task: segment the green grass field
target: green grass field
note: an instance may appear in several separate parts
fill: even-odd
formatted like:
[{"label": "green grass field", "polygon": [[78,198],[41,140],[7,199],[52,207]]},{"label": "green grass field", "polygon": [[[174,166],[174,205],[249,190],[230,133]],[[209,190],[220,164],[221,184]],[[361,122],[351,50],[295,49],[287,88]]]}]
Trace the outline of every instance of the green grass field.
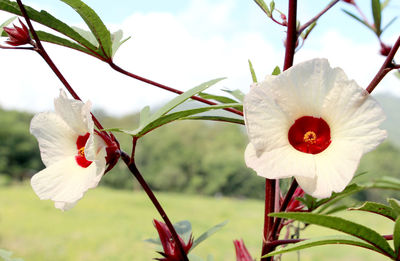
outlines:
[{"label": "green grass field", "polygon": [[[70,211],[62,212],[54,208],[52,202],[39,200],[28,185],[0,187],[0,248],[14,252],[14,257],[20,257],[27,261],[79,261],[126,260],[135,261],[150,260],[158,256],[153,245],[142,240],[156,236],[156,231],[151,223],[153,218],[160,219],[144,193],[138,192],[112,190],[102,187],[92,190]],[[229,219],[229,223],[223,229],[194,249],[193,253],[202,257],[213,254],[215,261],[235,261],[232,239],[243,238],[253,256],[258,257],[260,244],[263,215],[263,202],[254,200],[244,200],[163,193],[156,193],[173,222],[186,219],[192,221],[194,236],[196,237],[213,225]],[[331,246],[318,247],[300,252],[301,261],[314,260],[347,260],[357,261],[388,260],[370,251],[347,246]],[[341,213],[341,215],[352,220],[356,220],[375,229],[384,234],[391,234],[393,224],[385,219],[366,213],[352,213]],[[337,232],[314,227],[310,227],[304,232],[304,236],[337,234]],[[282,260],[297,260],[297,253],[284,255]]]}]

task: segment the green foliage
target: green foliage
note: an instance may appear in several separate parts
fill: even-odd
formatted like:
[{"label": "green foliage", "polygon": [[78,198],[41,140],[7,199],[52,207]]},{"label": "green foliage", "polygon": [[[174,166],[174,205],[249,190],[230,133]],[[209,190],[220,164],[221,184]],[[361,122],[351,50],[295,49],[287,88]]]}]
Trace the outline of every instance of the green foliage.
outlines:
[{"label": "green foliage", "polygon": [[250,60],[248,60],[249,67],[252,78],[253,83],[256,83],[257,82],[257,78],[252,64]]},{"label": "green foliage", "polygon": [[5,111],[0,108],[0,173],[18,180],[21,180],[32,175],[43,167],[40,160],[39,152],[36,140],[29,132],[29,123],[32,117],[32,114],[14,111]]},{"label": "green foliage", "polygon": [[3,249],[0,249],[0,259],[1,257],[3,261],[23,261],[23,259],[19,258],[13,258],[12,256],[12,252],[7,251]]},{"label": "green foliage", "polygon": [[379,203],[373,202],[365,202],[362,206],[355,208],[350,208],[350,210],[356,210],[365,211],[381,215],[390,219],[393,221],[397,219],[398,214],[396,214],[392,207],[387,206]]}]

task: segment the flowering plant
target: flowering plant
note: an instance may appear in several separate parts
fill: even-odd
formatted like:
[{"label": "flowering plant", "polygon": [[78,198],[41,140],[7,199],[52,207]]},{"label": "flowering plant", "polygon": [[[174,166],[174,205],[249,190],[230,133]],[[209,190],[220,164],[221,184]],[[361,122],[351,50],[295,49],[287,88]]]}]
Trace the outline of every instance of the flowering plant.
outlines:
[{"label": "flowering plant", "polygon": [[[122,39],[121,31],[111,33],[94,10],[80,0],[62,0],[76,11],[86,23],[90,31],[70,26],[49,13],[26,6],[20,1],[0,0],[0,10],[23,17],[25,21],[19,20],[21,26],[8,27],[13,18],[2,24],[0,35],[7,35],[6,45],[0,45],[4,49],[22,49],[37,52],[48,65],[70,94],[73,100],[62,90],[54,102],[54,112],[44,112],[36,114],[31,121],[30,131],[38,141],[41,158],[45,168],[31,177],[32,188],[40,199],[54,201],[56,209],[71,210],[88,190],[96,187],[103,176],[121,160],[136,179],[164,221],[153,220],[159,239],[147,240],[162,247],[156,260],[171,261],[203,260],[192,253],[193,249],[224,226],[226,222],[214,226],[201,235],[193,234],[190,222],[183,221],[173,224],[136,164],[136,148],[141,145],[137,141],[154,130],[177,120],[207,120],[233,124],[245,125],[249,142],[243,150],[245,164],[255,172],[265,184],[265,202],[263,235],[260,260],[274,260],[284,253],[326,244],[345,244],[372,250],[392,260],[400,260],[400,204],[395,199],[389,199],[389,205],[371,201],[349,209],[365,211],[384,216],[394,222],[393,234],[385,235],[357,222],[329,215],[350,206],[337,204],[355,193],[371,188],[399,190],[400,180],[384,178],[366,183],[355,184],[353,179],[362,156],[377,147],[387,137],[387,133],[381,126],[386,114],[371,93],[391,70],[400,70],[400,65],[393,60],[400,46],[400,37],[391,45],[384,43],[380,36],[393,22],[381,27],[382,13],[389,1],[371,0],[373,23],[369,22],[355,1],[341,1],[356,8],[360,16],[344,11],[373,32],[379,41],[380,52],[385,58],[384,63],[368,86],[364,88],[349,78],[341,68],[332,68],[327,59],[317,58],[294,64],[295,52],[303,46],[316,25],[316,21],[340,1],[333,0],[319,13],[303,25],[297,19],[297,0],[289,0],[287,14],[277,9],[273,0],[268,6],[263,0],[254,0],[269,19],[286,30],[284,67],[281,73],[279,66],[262,81],[258,81],[252,63],[248,61],[253,82],[248,93],[244,94],[238,90],[225,90],[230,96],[205,93],[206,89],[220,82],[225,78],[210,80],[184,92],[131,73],[114,63],[114,55],[122,44],[130,38]],[[140,113],[139,125],[135,128],[104,128],[91,110],[91,102],[83,102],[48,54],[42,42],[46,42],[80,51],[108,64],[114,70],[129,77],[174,93],[178,95],[153,113],[147,105]],[[295,221],[302,222],[305,226],[314,225],[333,229],[347,234],[307,239],[300,238],[299,229],[294,226]],[[254,259],[242,240],[233,240],[237,261],[249,261]],[[130,137],[132,144],[129,155],[122,149],[114,132]],[[178,107],[190,99],[200,102],[205,106]],[[35,30],[32,20],[58,33]],[[226,114],[210,114],[215,110],[224,110]],[[280,19],[275,19],[278,12]]]}]

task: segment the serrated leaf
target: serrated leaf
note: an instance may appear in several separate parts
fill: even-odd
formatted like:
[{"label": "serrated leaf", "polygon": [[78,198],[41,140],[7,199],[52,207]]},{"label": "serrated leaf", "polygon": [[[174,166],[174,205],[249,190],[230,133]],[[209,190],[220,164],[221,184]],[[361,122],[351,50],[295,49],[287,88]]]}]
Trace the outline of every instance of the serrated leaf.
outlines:
[{"label": "serrated leaf", "polygon": [[219,101],[217,102],[226,103],[236,103],[239,101],[235,100],[234,100],[228,97],[216,95],[201,92],[197,95],[205,99]]},{"label": "serrated leaf", "polygon": [[145,106],[141,111],[140,113],[139,122],[139,127],[144,127],[146,123],[147,123],[150,116],[150,108],[149,106]]},{"label": "serrated leaf", "polygon": [[278,67],[280,66],[276,66],[273,71],[272,74],[273,75],[275,76],[280,74],[281,72],[280,68]]},{"label": "serrated leaf", "polygon": [[8,19],[0,25],[0,36],[2,36],[4,30],[3,27],[7,27],[16,17],[15,16]]},{"label": "serrated leaf", "polygon": [[218,231],[224,226],[228,223],[228,221],[224,221],[224,222],[218,224],[214,226],[205,232],[196,239],[194,240],[192,248],[191,248],[192,250],[203,241]]},{"label": "serrated leaf", "polygon": [[371,4],[373,16],[375,29],[374,31],[375,31],[378,37],[380,36],[381,32],[381,7],[380,0],[371,0]]},{"label": "serrated leaf", "polygon": [[262,0],[254,0],[261,9],[266,13],[268,17],[271,17],[272,16],[271,12],[268,7],[266,3]]},{"label": "serrated leaf", "polygon": [[96,38],[93,34],[92,32],[88,31],[85,30],[75,26],[71,26],[72,28],[88,41],[92,44],[97,47],[99,46],[99,44]]},{"label": "serrated leaf", "polygon": [[76,43],[64,38],[42,31],[36,31],[37,34],[40,40],[43,41],[55,44],[73,49],[80,51],[93,56],[98,57],[94,54],[98,54],[98,53],[91,50],[87,49]]},{"label": "serrated leaf", "polygon": [[249,58],[248,61],[250,71],[252,78],[253,83],[256,83],[257,82],[257,78],[252,64]]},{"label": "serrated leaf", "polygon": [[[96,50],[97,48],[84,38],[72,28],[63,22],[54,17],[46,11],[42,10],[40,12],[29,6],[24,5],[30,19],[63,34],[81,44],[85,47],[92,50]],[[0,0],[0,10],[1,10],[18,15],[22,16],[22,15],[17,3],[9,0]]]},{"label": "serrated leaf", "polygon": [[178,119],[181,120],[204,120],[217,121],[233,123],[238,124],[244,125],[245,124],[243,119],[236,118],[232,118],[219,116],[193,116],[189,117],[185,117]]},{"label": "serrated leaf", "polygon": [[112,56],[112,47],[111,36],[109,31],[95,11],[83,2],[79,0],[60,0],[62,1],[70,6],[78,13],[88,26],[90,30],[93,34],[97,40],[105,56],[111,58]]},{"label": "serrated leaf", "polygon": [[367,27],[371,30],[375,32],[374,28],[372,27],[367,23],[355,15],[348,11],[344,9],[342,9],[343,13],[344,11],[345,13],[353,18]]},{"label": "serrated leaf", "polygon": [[317,214],[311,213],[271,213],[269,216],[292,219],[306,223],[313,224],[329,228],[349,234],[365,241],[377,248],[380,251],[392,257],[395,257],[394,251],[383,237],[375,231],[365,226],[337,217]]},{"label": "serrated leaf", "polygon": [[393,233],[394,247],[395,250],[396,256],[399,256],[400,246],[400,217],[398,217],[395,221],[394,229]]},{"label": "serrated leaf", "polygon": [[151,122],[157,119],[166,114],[173,109],[191,97],[217,83],[226,78],[218,78],[201,84],[187,91],[176,97],[166,104],[150,117],[149,122]]},{"label": "serrated leaf", "polygon": [[395,214],[398,216],[400,215],[400,202],[398,200],[391,198],[390,199],[389,197],[388,202],[392,208]]},{"label": "serrated leaf", "polygon": [[348,210],[356,210],[365,211],[381,215],[394,221],[397,217],[396,213],[392,210],[394,209],[390,207],[383,204],[378,203],[374,202],[365,202],[362,206],[355,208],[351,208]]},{"label": "serrated leaf", "polygon": [[243,102],[245,94],[240,90],[239,89],[233,90],[223,89],[222,91],[226,92],[230,94],[237,99],[242,102]]},{"label": "serrated leaf", "polygon": [[128,37],[123,40],[122,41],[123,35],[122,29],[117,31],[111,34],[112,48],[112,57],[114,56],[116,52],[122,44],[126,42],[126,41],[130,39],[130,37]]},{"label": "serrated leaf", "polygon": [[274,251],[262,257],[266,257],[273,256],[289,252],[296,251],[313,247],[331,244],[343,244],[357,246],[369,249],[377,252],[382,253],[379,249],[370,244],[364,242],[364,241],[352,236],[344,235],[337,235],[333,236],[328,236],[320,237],[309,239],[293,244],[288,245],[280,249]]},{"label": "serrated leaf", "polygon": [[165,115],[158,118],[153,121],[143,124],[147,124],[143,127],[140,127],[137,129],[126,134],[129,134],[133,136],[140,137],[153,130],[161,126],[176,120],[193,115],[201,113],[212,110],[228,108],[235,107],[242,108],[241,104],[236,103],[234,104],[228,104],[212,105],[204,107],[192,109],[181,111],[176,112]]}]

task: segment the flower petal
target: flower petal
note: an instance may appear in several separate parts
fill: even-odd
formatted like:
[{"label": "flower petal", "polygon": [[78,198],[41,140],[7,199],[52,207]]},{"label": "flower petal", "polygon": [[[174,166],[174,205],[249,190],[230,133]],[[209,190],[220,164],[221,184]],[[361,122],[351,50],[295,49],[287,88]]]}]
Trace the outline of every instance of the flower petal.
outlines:
[{"label": "flower petal", "polygon": [[258,175],[270,179],[285,178],[295,176],[314,178],[316,174],[315,160],[313,154],[308,154],[297,151],[290,145],[266,152],[257,152],[252,143],[249,143],[245,152],[245,161],[247,166],[255,170]]},{"label": "flower petal", "polygon": [[381,143],[387,136],[386,131],[379,129],[379,125],[385,120],[385,115],[382,109],[376,100],[363,89],[356,84],[353,80],[346,82],[339,82],[326,99],[323,108],[323,117],[331,127],[331,134],[332,140],[337,139],[346,139],[355,143],[362,147],[363,153],[369,152]]},{"label": "flower petal", "polygon": [[315,155],[316,169],[317,176],[314,179],[310,179],[296,176],[296,179],[305,192],[317,198],[323,198],[330,197],[332,192],[340,192],[344,190],[351,180],[358,166],[362,153],[362,148],[353,143],[345,140],[341,141],[335,141],[323,152]]},{"label": "flower petal", "polygon": [[91,104],[90,102],[85,103],[76,100],[68,99],[64,91],[60,90],[60,96],[54,100],[55,109],[56,113],[70,126],[70,128],[80,135],[90,132],[89,130],[93,130],[93,126],[94,124],[90,114]]},{"label": "flower petal", "polygon": [[67,157],[51,165],[33,176],[31,180],[31,184],[35,192],[41,200],[50,199],[56,202],[55,206],[64,210],[65,210],[73,206],[78,200],[82,198],[84,194],[88,189],[96,187],[100,180],[104,172],[105,166],[105,159],[94,162],[87,168],[82,168],[77,164],[74,156],[70,157]]},{"label": "flower petal", "polygon": [[30,132],[37,138],[39,145],[42,160],[46,167],[66,157],[74,155],[77,153],[76,145],[75,143],[77,136],[72,130],[57,114],[50,112],[46,113],[40,113],[34,116],[31,122],[30,128]]}]

